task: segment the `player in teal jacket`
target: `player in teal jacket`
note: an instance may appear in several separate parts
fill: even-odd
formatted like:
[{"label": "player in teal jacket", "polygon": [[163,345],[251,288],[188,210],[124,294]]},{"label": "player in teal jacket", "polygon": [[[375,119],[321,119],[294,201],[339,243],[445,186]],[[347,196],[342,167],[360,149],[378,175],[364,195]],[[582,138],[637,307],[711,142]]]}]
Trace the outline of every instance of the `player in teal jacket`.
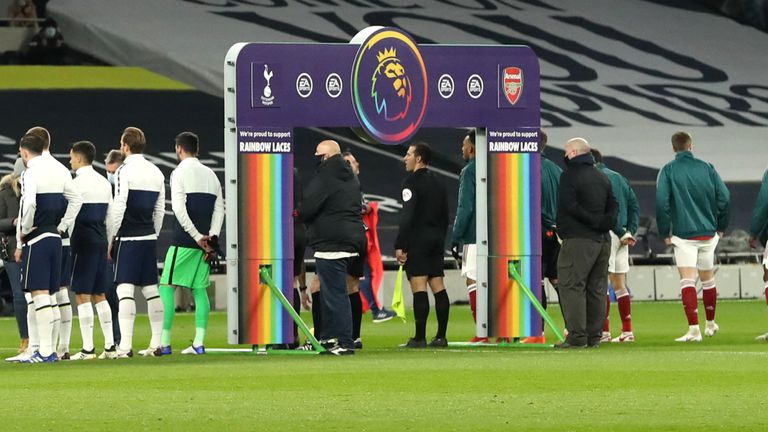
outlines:
[{"label": "player in teal jacket", "polygon": [[635,236],[639,221],[639,207],[635,192],[631,188],[628,180],[619,173],[608,168],[603,162],[602,154],[597,149],[591,149],[596,161],[596,165],[608,178],[611,184],[613,194],[619,206],[616,226],[610,231],[611,243],[611,252],[608,269],[610,281],[615,293],[622,325],[622,333],[615,338],[611,338],[609,317],[610,313],[610,296],[606,294],[606,317],[601,342],[634,342],[631,319],[631,301],[629,293],[626,287],[626,275],[629,270],[629,248],[636,243]]},{"label": "player in teal jacket", "polygon": [[676,132],[671,139],[676,158],[661,169],[657,181],[656,204],[657,223],[660,235],[664,236],[667,245],[673,245],[676,264],[681,278],[681,291],[684,308],[689,326],[688,332],[675,340],[681,342],[697,342],[702,340],[698,319],[696,280],[697,276],[701,281],[703,301],[707,320],[704,335],[713,336],[720,328],[715,322],[715,314],[717,293],[714,275],[714,252],[719,238],[728,226],[730,195],[724,183],[712,165],[694,157],[692,153],[693,143],[691,135],[686,132]]},{"label": "player in teal jacket", "polygon": [[[764,274],[763,277],[766,302],[768,303],[768,245],[765,238],[768,233],[768,169],[764,174],[761,187],[758,194],[756,203],[753,212],[749,231],[752,237],[750,241],[752,248],[756,248],[758,243],[766,245],[762,262]],[[761,341],[768,341],[768,332],[755,338]]]}]

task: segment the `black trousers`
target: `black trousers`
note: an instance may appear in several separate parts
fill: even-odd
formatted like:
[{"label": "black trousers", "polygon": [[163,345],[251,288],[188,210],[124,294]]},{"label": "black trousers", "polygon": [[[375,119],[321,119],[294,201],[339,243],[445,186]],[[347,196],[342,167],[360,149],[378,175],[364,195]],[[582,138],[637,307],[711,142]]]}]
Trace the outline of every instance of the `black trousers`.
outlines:
[{"label": "black trousers", "polygon": [[610,252],[610,239],[598,241],[589,239],[564,239],[558,260],[559,294],[567,329],[569,333],[566,341],[573,345],[599,345],[606,310],[605,305],[605,294],[607,290],[607,279],[608,263]]}]

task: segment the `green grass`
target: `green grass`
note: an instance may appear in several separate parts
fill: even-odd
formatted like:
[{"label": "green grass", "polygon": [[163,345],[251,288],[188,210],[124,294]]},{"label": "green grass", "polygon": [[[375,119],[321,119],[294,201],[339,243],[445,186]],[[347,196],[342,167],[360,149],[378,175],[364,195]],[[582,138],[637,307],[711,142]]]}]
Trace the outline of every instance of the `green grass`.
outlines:
[{"label": "green grass", "polygon": [[[406,351],[394,348],[411,334],[412,325],[393,321],[374,326],[366,315],[363,330],[365,349],[353,357],[224,355],[186,356],[40,365],[0,364],[0,430],[60,431],[69,428],[132,430],[356,430],[416,431],[429,430],[604,431],[615,430],[764,430],[768,429],[767,388],[768,345],[754,342],[754,336],[768,329],[768,316],[763,302],[720,302],[718,310],[719,335],[699,344],[679,344],[672,341],[687,330],[680,303],[638,303],[632,306],[637,342],[632,345],[603,345],[600,349],[562,352],[548,349],[492,348]],[[467,307],[454,307],[451,312],[449,340],[467,340],[474,332]],[[179,314],[172,344],[177,352],[188,344],[193,332],[193,315]],[[17,341],[14,320],[1,319],[0,355],[10,356]],[[226,315],[212,315],[207,346],[225,347]],[[148,342],[148,324],[145,316],[138,318],[136,347],[143,348]],[[79,346],[79,329],[75,321],[73,346]],[[620,322],[613,316],[614,332]],[[557,308],[550,308],[557,320]]]}]

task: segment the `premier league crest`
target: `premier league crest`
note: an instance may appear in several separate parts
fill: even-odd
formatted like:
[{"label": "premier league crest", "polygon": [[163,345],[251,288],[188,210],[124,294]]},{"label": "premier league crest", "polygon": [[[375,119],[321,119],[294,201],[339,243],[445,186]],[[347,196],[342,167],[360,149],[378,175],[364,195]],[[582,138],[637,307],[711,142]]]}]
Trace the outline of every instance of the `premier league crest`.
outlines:
[{"label": "premier league crest", "polygon": [[518,67],[506,67],[503,71],[503,78],[502,80],[503,92],[507,100],[511,105],[515,105],[520,98],[523,88],[523,71]]},{"label": "premier league crest", "polygon": [[360,47],[356,56],[352,73],[352,96],[356,114],[362,127],[361,137],[367,140],[387,144],[398,144],[407,140],[414,135],[422,123],[426,109],[428,89],[426,68],[418,47],[411,37],[399,30],[390,28],[383,28],[370,35]]}]

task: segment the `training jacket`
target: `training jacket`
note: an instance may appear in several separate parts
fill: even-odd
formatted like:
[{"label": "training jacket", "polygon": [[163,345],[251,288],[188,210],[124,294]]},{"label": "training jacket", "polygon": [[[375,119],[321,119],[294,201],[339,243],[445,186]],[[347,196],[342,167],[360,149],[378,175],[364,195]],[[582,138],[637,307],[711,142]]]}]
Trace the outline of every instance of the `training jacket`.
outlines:
[{"label": "training jacket", "polygon": [[768,169],[764,174],[762,182],[753,211],[749,231],[752,236],[759,239],[768,227]]},{"label": "training jacket", "polygon": [[639,205],[635,193],[632,189],[627,179],[617,172],[610,169],[603,163],[595,164],[607,177],[611,183],[612,191],[618,205],[617,221],[615,226],[612,230],[620,239],[627,233],[634,235],[637,231],[639,220]]},{"label": "training jacket", "polygon": [[161,231],[165,208],[165,193],[164,176],[158,168],[146,159],[143,154],[132,154],[125,159],[124,164],[119,167],[116,172],[116,180],[115,195],[112,208],[112,226],[107,228],[110,239],[115,235],[121,240],[155,240]]},{"label": "training jacket", "polygon": [[690,151],[682,151],[675,154],[675,159],[664,166],[659,173],[657,181],[656,202],[656,218],[660,236],[665,238],[671,235],[686,239],[698,237],[712,237],[719,231],[725,231],[729,222],[729,205],[730,197],[728,189],[712,165],[694,157]]},{"label": "training jacket", "polygon": [[542,230],[552,230],[556,225],[558,198],[558,192],[560,180],[562,173],[562,169],[553,162],[542,155],[540,164],[541,170],[541,208]]},{"label": "training jacket", "polygon": [[206,235],[219,236],[224,218],[224,206],[221,187],[217,176],[211,169],[203,165],[197,158],[189,157],[181,161],[172,173],[170,179],[172,207],[176,220],[172,245],[189,248],[200,248],[197,242]]},{"label": "training jacket", "polygon": [[112,202],[112,190],[111,185],[107,179],[95,171],[91,165],[79,168],[76,172],[74,183],[78,191],[83,197],[83,203],[76,219],[71,238],[71,246],[73,251],[79,253],[87,253],[102,250],[106,253],[108,243],[107,230],[110,214],[109,209]]},{"label": "training jacket", "polygon": [[452,235],[452,243],[471,244],[476,244],[476,169],[475,158],[471,158],[467,163],[465,167],[461,170],[457,210],[453,226]]}]

